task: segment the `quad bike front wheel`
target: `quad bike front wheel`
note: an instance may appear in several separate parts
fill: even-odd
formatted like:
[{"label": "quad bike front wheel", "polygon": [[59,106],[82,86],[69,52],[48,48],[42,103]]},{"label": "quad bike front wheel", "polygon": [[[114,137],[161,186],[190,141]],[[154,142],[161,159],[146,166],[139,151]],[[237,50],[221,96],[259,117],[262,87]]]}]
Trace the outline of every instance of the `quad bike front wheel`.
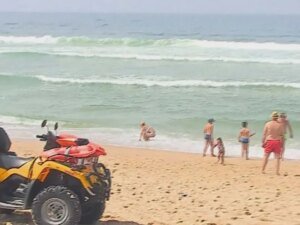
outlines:
[{"label": "quad bike front wheel", "polygon": [[61,186],[51,186],[46,188],[42,191],[34,198],[32,206],[32,211],[33,221],[38,225],[78,225],[81,217],[81,211],[80,202],[78,196],[72,191],[65,187]]}]

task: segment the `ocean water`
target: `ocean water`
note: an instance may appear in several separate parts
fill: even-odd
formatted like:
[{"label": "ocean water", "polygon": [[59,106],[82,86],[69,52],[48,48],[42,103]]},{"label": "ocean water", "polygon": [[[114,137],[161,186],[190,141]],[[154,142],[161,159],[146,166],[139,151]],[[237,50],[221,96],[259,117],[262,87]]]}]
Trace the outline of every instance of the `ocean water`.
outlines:
[{"label": "ocean water", "polygon": [[[287,141],[287,157],[291,159],[300,159],[300,142],[299,138],[300,120],[300,16],[226,15],[205,15],[119,14],[77,14],[1,13],[0,20],[0,123],[13,138],[32,138],[34,134],[43,132],[39,127],[40,120],[59,121],[61,130],[75,133],[101,143],[202,153],[203,143],[203,127],[208,118],[215,118],[215,136],[223,138],[228,155],[236,156],[240,155],[240,147],[237,138],[241,122],[245,120],[249,122],[249,128],[257,133],[251,140],[250,156],[261,157],[263,153],[260,146],[262,129],[273,110],[286,112],[294,130],[294,138]],[[145,121],[157,130],[157,137],[151,142],[138,142],[140,121]]]}]

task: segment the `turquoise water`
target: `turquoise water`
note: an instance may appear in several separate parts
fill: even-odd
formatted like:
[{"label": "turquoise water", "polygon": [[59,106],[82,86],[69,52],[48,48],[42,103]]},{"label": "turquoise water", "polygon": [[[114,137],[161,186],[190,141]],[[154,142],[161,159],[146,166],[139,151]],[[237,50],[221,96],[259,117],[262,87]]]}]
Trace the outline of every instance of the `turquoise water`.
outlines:
[{"label": "turquoise water", "polygon": [[[193,152],[202,152],[202,129],[207,119],[212,117],[217,120],[215,127],[216,136],[223,136],[228,154],[239,155],[239,145],[236,140],[241,121],[247,120],[251,129],[258,133],[252,138],[252,156],[261,156],[262,152],[259,146],[263,125],[269,118],[270,113],[275,110],[286,111],[294,129],[295,138],[287,141],[288,148],[287,157],[292,158],[300,158],[300,142],[298,136],[300,125],[300,35],[299,16],[241,16],[157,15],[63,14],[17,14],[12,13],[0,15],[0,121],[11,130],[12,134],[18,136],[30,136],[39,131],[38,125],[43,118],[53,121],[59,121],[63,130],[67,130],[96,139],[103,143],[143,147],[170,149]],[[155,140],[148,143],[138,143],[138,123],[144,120],[156,128],[158,135]]]}]

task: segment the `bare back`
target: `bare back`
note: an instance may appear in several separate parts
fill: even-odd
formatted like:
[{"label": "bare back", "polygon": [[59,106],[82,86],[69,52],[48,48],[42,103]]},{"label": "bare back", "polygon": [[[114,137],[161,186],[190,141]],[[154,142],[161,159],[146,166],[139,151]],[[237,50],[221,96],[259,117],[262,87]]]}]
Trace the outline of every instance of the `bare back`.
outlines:
[{"label": "bare back", "polygon": [[288,120],[284,118],[280,118],[278,121],[282,124],[284,131],[284,133],[287,133],[287,130],[289,126],[289,121]]},{"label": "bare back", "polygon": [[284,133],[284,128],[280,122],[272,120],[272,121],[267,122],[265,125],[263,133],[264,139],[265,140],[282,140],[285,132]]},{"label": "bare back", "polygon": [[240,137],[245,137],[249,138],[250,136],[250,130],[247,128],[242,128],[240,131]]},{"label": "bare back", "polygon": [[212,135],[213,131],[213,129],[214,125],[210,123],[207,123],[204,128],[204,133],[207,134]]}]

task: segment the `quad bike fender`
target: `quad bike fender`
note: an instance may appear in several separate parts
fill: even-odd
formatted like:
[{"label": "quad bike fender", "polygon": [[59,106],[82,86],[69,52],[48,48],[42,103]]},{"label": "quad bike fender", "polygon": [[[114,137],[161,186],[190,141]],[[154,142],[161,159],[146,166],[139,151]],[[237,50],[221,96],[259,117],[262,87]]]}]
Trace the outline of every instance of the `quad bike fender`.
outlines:
[{"label": "quad bike fender", "polygon": [[3,168],[0,168],[0,181],[3,179],[1,179],[3,175],[7,170]]},{"label": "quad bike fender", "polygon": [[[52,161],[48,161],[41,163],[37,163],[33,166],[32,171],[32,175],[31,173],[30,180],[31,180],[28,186],[28,189],[24,204],[24,209],[26,209],[30,208],[33,199],[36,194],[38,187],[39,187],[46,181],[50,174],[54,174],[52,173],[63,175],[67,175],[78,181],[87,192],[91,195],[95,195],[92,191],[92,187],[85,174],[79,171],[75,171],[73,170],[69,167],[59,163]],[[53,185],[57,185],[59,184],[54,181],[55,182],[50,184]],[[48,185],[47,183],[46,186]]]},{"label": "quad bike fender", "polygon": [[84,173],[79,171],[72,170],[70,167],[54,161],[45,161],[47,162],[40,163],[36,163],[33,168],[31,178],[33,180],[38,180],[42,182],[47,178],[49,173],[52,171],[56,171],[62,174],[66,174],[74,178],[75,179],[79,180],[83,187],[89,191],[92,187],[91,185],[86,178]]},{"label": "quad bike fender", "polygon": [[44,161],[40,158],[36,158],[32,160],[23,165],[22,167],[18,168],[14,168],[7,170],[0,168],[0,182],[4,181],[5,180],[12,175],[18,175],[22,177],[27,178],[29,182],[32,180],[38,180],[42,182],[43,182],[51,170],[56,170],[69,175],[79,180],[83,186],[85,188],[90,190],[91,186],[87,179],[86,180],[85,174],[79,171],[71,170],[73,169],[69,167],[57,162],[53,161]]}]

